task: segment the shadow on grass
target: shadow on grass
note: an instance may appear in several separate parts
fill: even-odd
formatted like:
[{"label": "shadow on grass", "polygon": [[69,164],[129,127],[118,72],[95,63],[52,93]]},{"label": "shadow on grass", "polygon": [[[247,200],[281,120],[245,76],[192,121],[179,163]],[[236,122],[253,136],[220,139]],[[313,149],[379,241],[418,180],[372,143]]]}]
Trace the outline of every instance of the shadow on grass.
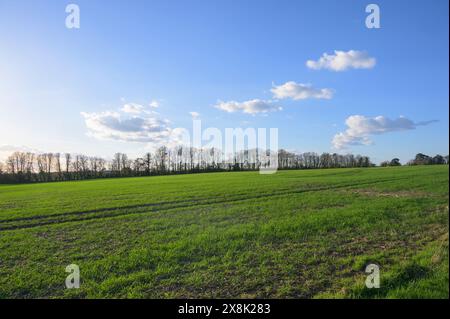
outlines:
[{"label": "shadow on grass", "polygon": [[377,298],[387,298],[389,292],[395,290],[406,287],[412,283],[428,277],[432,272],[430,268],[420,265],[416,263],[412,263],[401,269],[396,271],[391,275],[385,277],[381,277],[380,289],[371,289],[364,287],[360,287],[356,289],[351,294],[351,298],[360,298],[364,299]]}]

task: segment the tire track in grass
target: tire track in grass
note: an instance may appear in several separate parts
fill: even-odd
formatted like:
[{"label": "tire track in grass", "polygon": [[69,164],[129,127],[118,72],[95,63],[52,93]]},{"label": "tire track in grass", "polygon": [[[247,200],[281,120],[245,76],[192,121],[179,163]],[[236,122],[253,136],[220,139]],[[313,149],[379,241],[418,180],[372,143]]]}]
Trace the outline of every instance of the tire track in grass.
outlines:
[{"label": "tire track in grass", "polygon": [[[279,192],[263,193],[251,196],[230,198],[223,200],[210,201],[210,197],[198,200],[193,199],[169,202],[150,203],[131,205],[119,207],[111,207],[81,211],[70,212],[48,215],[41,215],[26,217],[21,217],[16,219],[0,220],[0,231],[16,230],[43,226],[53,224],[57,224],[87,220],[99,219],[115,217],[136,214],[165,211],[178,208],[189,208],[199,206],[222,204],[251,200],[262,198],[269,198],[293,194],[307,193],[337,189],[351,188],[407,179],[407,178],[401,178],[387,179],[356,184],[354,183],[344,183],[331,186],[320,187],[311,189],[289,190]],[[32,222],[38,220],[44,220],[36,223],[21,223],[14,225],[7,225],[18,222]],[[63,219],[57,217],[75,216],[75,218]],[[148,210],[149,207],[155,207],[157,208]],[[145,211],[138,211],[143,208]],[[137,211],[128,211],[130,210],[139,210]]]},{"label": "tire track in grass", "polygon": [[[203,201],[211,200],[210,196],[205,198],[189,199],[184,200],[149,203],[130,205],[115,207],[110,207],[79,211],[41,215],[35,215],[27,217],[23,217],[11,218],[0,220],[0,223],[9,223],[17,221],[27,221],[39,219],[45,219],[51,217],[60,217],[74,215],[78,215],[102,212],[113,211],[123,209],[130,209],[151,207],[158,206],[162,206],[170,204],[180,204],[185,203],[200,202],[201,205]],[[235,197],[229,197],[230,199],[223,201],[213,201],[215,202],[207,201],[211,204],[237,200],[253,199],[270,196],[275,196],[296,193],[317,191],[333,189],[333,188],[340,189],[349,186],[353,186],[357,187],[365,185],[370,185],[387,182],[405,179],[406,178],[398,178],[394,179],[388,179],[371,182],[360,183],[355,185],[354,183],[347,183],[335,184],[330,187],[319,187],[310,189],[286,190],[275,192],[257,194],[249,197],[249,193],[237,193]],[[246,196],[245,198],[237,197],[239,196]]]}]

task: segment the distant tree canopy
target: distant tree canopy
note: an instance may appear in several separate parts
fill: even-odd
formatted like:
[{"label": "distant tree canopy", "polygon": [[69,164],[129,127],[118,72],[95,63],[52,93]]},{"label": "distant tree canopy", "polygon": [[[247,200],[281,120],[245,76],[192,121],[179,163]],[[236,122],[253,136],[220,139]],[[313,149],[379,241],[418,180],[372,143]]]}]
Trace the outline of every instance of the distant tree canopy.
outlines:
[{"label": "distant tree canopy", "polygon": [[395,158],[391,160],[390,165],[391,166],[401,166],[400,160],[397,158]]},{"label": "distant tree canopy", "polygon": [[[418,153],[413,160],[411,160],[406,164],[409,165],[436,165],[449,164],[449,157],[448,155],[444,157],[445,156],[439,155],[439,154],[433,157],[431,157],[422,153]],[[382,167],[393,166],[401,166],[400,160],[397,158],[395,158],[390,161],[384,161],[380,163],[381,168]]]},{"label": "distant tree canopy", "polygon": [[[143,176],[224,171],[239,171],[258,170],[262,167],[270,166],[270,157],[265,156],[267,151],[259,149],[245,150],[226,155],[221,150],[214,148],[207,148],[201,149],[179,146],[171,149],[164,146],[135,159],[129,159],[125,153],[116,153],[111,160],[78,154],[43,153],[39,154],[28,152],[15,152],[8,157],[5,163],[0,163],[0,183],[20,183],[77,180],[97,178]],[[354,155],[350,154],[342,155],[334,153],[324,153],[320,155],[312,152],[298,154],[281,149],[278,153],[278,169],[306,169],[329,168],[369,167],[374,166],[367,156]]]},{"label": "distant tree canopy", "polygon": [[444,157],[445,156],[439,155],[439,154],[433,157],[431,157],[422,153],[418,153],[413,160],[409,161],[407,165],[436,165],[449,164],[449,157],[448,155]]},{"label": "distant tree canopy", "polygon": [[384,161],[380,163],[381,168],[382,167],[393,166],[401,166],[400,160],[397,158],[395,158],[390,161]]}]

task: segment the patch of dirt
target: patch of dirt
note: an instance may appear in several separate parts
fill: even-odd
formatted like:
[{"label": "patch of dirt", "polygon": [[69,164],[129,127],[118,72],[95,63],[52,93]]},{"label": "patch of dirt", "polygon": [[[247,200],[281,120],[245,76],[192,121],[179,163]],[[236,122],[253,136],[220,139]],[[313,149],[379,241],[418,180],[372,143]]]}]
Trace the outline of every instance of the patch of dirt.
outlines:
[{"label": "patch of dirt", "polygon": [[418,197],[426,197],[433,196],[433,194],[421,191],[409,191],[405,190],[399,191],[383,191],[371,189],[350,189],[352,190],[347,190],[347,194],[349,192],[353,194],[357,194],[365,196],[374,197],[390,197],[397,198]]}]

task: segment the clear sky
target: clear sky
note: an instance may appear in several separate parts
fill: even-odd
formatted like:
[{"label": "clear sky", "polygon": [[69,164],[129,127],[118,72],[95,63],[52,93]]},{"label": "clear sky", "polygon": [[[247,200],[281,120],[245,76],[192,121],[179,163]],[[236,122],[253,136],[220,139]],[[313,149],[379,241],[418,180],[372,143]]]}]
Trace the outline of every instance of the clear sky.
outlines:
[{"label": "clear sky", "polygon": [[65,26],[67,1],[0,0],[0,149],[22,147],[42,151],[77,152],[108,157],[119,150],[135,157],[158,143],[165,142],[166,133],[177,127],[192,128],[192,114],[202,120],[203,127],[216,127],[222,130],[227,127],[278,127],[280,147],[298,151],[337,152],[369,155],[375,162],[398,157],[404,162],[419,153],[448,155],[449,117],[449,82],[448,1],[374,1],[379,6],[381,29],[366,29],[366,5],[373,1],[327,1],[193,0],[174,1],[166,0],[127,1],[73,0],[80,8],[80,29],[69,29]]}]

